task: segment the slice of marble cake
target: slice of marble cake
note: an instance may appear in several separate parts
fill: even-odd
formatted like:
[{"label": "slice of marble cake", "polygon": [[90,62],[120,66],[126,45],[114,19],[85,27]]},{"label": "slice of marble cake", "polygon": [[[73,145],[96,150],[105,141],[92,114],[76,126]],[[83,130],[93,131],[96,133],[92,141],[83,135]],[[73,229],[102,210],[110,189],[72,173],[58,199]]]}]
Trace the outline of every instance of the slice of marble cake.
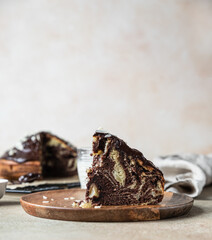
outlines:
[{"label": "slice of marble cake", "polygon": [[156,204],[162,201],[164,193],[164,180],[162,172],[157,168],[156,168],[152,162],[147,160],[140,151],[131,148],[122,140],[115,136],[108,133],[100,132],[97,131],[93,136],[93,163],[91,168],[87,170],[88,180],[86,194],[86,201],[92,203],[92,205],[119,205]]}]

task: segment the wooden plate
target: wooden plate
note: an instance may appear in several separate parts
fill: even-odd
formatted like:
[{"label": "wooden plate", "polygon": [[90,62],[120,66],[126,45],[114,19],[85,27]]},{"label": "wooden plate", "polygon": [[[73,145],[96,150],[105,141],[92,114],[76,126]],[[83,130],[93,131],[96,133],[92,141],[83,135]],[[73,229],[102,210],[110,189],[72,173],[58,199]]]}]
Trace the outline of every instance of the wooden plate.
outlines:
[{"label": "wooden plate", "polygon": [[185,195],[181,194],[177,194],[169,192],[165,192],[164,199],[160,204],[156,205],[138,206],[140,205],[132,206],[103,206],[100,208],[73,208],[72,204],[74,200],[83,200],[85,195],[85,190],[79,189],[68,189],[64,190],[58,190],[35,193],[23,196],[20,201],[22,206],[27,213],[34,216],[44,218],[61,220],[74,221],[104,222],[125,221],[132,221],[155,220],[163,219],[167,218],[180,216],[185,214],[189,212],[193,204],[193,199]]}]

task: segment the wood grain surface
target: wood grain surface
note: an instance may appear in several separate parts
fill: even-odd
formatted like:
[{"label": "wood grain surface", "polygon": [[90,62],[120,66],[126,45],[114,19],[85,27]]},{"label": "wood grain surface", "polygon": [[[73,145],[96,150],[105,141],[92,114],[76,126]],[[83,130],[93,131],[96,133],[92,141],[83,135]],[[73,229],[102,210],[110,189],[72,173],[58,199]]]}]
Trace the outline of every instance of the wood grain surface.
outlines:
[{"label": "wood grain surface", "polygon": [[36,193],[31,194],[23,196],[20,201],[23,208],[28,214],[38,217],[52,219],[71,221],[105,222],[111,222],[134,221],[157,220],[174,217],[180,216],[185,214],[189,212],[193,204],[193,199],[185,195],[181,194],[177,194],[169,192],[165,192],[164,199],[160,204],[156,205],[150,205],[144,206],[140,205],[132,206],[103,206],[100,208],[73,208],[72,205],[73,201],[78,200],[83,200],[85,195],[85,190],[81,189],[68,189],[62,190],[48,191]]}]

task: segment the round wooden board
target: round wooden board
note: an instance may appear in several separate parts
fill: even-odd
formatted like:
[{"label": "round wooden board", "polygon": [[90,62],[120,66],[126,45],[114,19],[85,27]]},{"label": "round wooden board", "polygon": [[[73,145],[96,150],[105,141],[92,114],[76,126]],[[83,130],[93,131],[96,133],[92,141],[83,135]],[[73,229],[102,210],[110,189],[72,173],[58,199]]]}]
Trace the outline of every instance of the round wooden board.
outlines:
[{"label": "round wooden board", "polygon": [[156,205],[149,205],[143,206],[139,205],[133,206],[103,206],[100,208],[73,208],[72,205],[73,201],[78,200],[83,200],[85,195],[85,190],[81,189],[68,189],[66,190],[58,190],[35,193],[23,196],[20,201],[23,208],[28,214],[38,217],[52,219],[72,221],[106,222],[123,221],[133,221],[156,220],[180,216],[185,214],[189,212],[193,204],[193,199],[185,195],[181,194],[177,194],[169,192],[165,192],[164,199],[160,204]]}]

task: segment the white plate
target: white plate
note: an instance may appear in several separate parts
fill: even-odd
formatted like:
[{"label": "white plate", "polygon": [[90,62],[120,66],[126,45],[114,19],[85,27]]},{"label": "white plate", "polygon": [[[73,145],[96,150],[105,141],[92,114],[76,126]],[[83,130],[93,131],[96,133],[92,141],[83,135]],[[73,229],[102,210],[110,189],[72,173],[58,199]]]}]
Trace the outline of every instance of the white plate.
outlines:
[{"label": "white plate", "polygon": [[6,188],[8,181],[9,180],[4,179],[0,179],[0,200],[2,198],[5,193]]}]

